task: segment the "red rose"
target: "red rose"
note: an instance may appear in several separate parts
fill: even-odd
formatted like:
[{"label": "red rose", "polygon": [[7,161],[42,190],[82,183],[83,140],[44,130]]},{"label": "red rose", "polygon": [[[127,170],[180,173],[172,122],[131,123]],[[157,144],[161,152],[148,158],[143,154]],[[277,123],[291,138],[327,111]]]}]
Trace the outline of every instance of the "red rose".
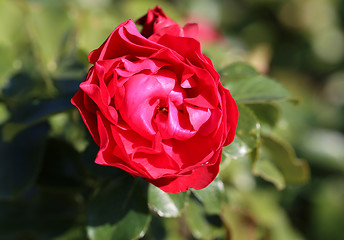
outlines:
[{"label": "red rose", "polygon": [[190,37],[197,27],[193,24],[181,27],[166,16],[158,6],[137,22],[143,25],[142,34],[139,33],[134,22],[130,19],[119,25],[111,34],[101,47],[91,52],[88,60],[93,64],[85,81],[80,85],[80,89],[72,99],[72,103],[77,107],[94,140],[100,147],[95,163],[118,167],[135,176],[140,176],[166,192],[175,193],[188,190],[189,188],[202,189],[212,182],[218,173],[222,154],[222,147],[231,143],[234,138],[238,117],[237,107],[228,90],[221,85],[219,75],[215,70],[210,59],[203,55],[198,41]]}]

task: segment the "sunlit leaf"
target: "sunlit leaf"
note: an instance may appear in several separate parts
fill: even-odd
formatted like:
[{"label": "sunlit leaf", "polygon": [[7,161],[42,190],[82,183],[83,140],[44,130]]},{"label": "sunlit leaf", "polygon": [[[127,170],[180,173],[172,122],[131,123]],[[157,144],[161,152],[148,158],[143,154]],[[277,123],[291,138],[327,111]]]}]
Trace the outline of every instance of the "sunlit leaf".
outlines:
[{"label": "sunlit leaf", "polygon": [[235,82],[240,80],[243,79],[251,78],[259,75],[257,71],[251,66],[246,63],[240,62],[236,63],[234,63],[228,66],[220,71],[221,79],[224,85],[231,82]]},{"label": "sunlit leaf", "polygon": [[218,214],[221,212],[221,208],[223,203],[225,199],[224,194],[224,186],[223,182],[219,179],[217,178],[205,188],[200,190],[196,190],[192,189],[193,194],[202,202],[205,208],[205,211],[209,214]]},{"label": "sunlit leaf", "polygon": [[239,117],[236,134],[234,141],[223,149],[224,154],[233,158],[239,158],[243,156],[249,152],[257,146],[260,129],[260,126],[256,117],[252,111],[248,107],[243,104],[238,104],[239,113]]},{"label": "sunlit leaf", "polygon": [[184,192],[175,194],[166,193],[161,190],[153,185],[151,183],[148,188],[148,204],[150,208],[160,216],[163,217],[175,217],[179,216],[187,203],[188,197],[188,192]]},{"label": "sunlit leaf", "polygon": [[237,102],[248,103],[262,103],[271,101],[276,100],[282,100],[286,99],[291,96],[286,89],[280,84],[274,80],[264,76],[257,76],[255,77],[249,78],[236,81],[228,82],[225,86],[230,90],[233,97]]},{"label": "sunlit leaf", "polygon": [[225,87],[229,89],[232,95],[237,102],[248,103],[256,103],[269,102],[269,101],[286,99],[291,96],[284,87],[274,80],[265,76],[260,76],[254,68],[244,63],[234,63],[226,68],[220,72],[221,76],[221,80]]}]

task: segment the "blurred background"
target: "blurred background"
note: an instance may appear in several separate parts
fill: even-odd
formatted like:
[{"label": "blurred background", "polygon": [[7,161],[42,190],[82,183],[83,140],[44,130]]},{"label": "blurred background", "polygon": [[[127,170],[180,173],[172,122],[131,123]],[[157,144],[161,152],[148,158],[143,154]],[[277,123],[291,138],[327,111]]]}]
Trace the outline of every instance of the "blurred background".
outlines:
[{"label": "blurred background", "polygon": [[[250,224],[240,227],[259,228],[264,233],[264,227],[270,228],[276,219],[282,219],[273,229],[278,232],[270,238],[246,236],[238,231],[235,239],[344,239],[344,31],[344,0],[171,0],[167,1],[131,0],[120,1],[112,0],[0,0],[0,119],[2,138],[0,150],[0,239],[83,239],[69,236],[58,238],[75,219],[73,213],[80,210],[77,197],[68,195],[77,189],[80,183],[78,168],[73,156],[87,148],[89,140],[77,115],[72,109],[66,96],[73,96],[89,67],[87,60],[88,53],[99,46],[118,24],[129,18],[135,20],[145,14],[148,9],[160,5],[169,16],[181,25],[191,21],[200,23],[199,36],[205,53],[214,60],[215,68],[220,69],[233,62],[242,61],[248,62],[262,74],[268,75],[280,81],[298,100],[298,104],[282,104],[283,116],[274,129],[280,137],[288,139],[294,147],[299,158],[306,159],[310,166],[311,178],[307,184],[299,187],[286,187],[283,191],[259,182],[253,187],[238,174],[233,175],[233,185],[240,191],[249,191],[259,204],[247,220]],[[46,191],[44,199],[37,203],[34,197],[37,189],[31,185],[34,181],[38,186],[48,189],[53,186],[55,193]],[[58,223],[58,229],[38,219],[42,216]],[[51,99],[55,100],[48,108],[39,103],[39,99]],[[36,215],[39,223],[26,224],[32,213]],[[53,210],[49,209],[52,201],[60,201],[61,205]],[[50,164],[45,164],[47,150],[42,152],[43,146],[49,149]],[[65,163],[56,163],[62,154]],[[54,172],[63,166],[63,174]],[[46,141],[47,135],[54,136],[53,140]],[[237,162],[237,170],[242,172],[242,166]],[[240,200],[231,202],[242,207]],[[58,220],[63,219],[62,227]],[[15,146],[26,146],[19,149]]]}]

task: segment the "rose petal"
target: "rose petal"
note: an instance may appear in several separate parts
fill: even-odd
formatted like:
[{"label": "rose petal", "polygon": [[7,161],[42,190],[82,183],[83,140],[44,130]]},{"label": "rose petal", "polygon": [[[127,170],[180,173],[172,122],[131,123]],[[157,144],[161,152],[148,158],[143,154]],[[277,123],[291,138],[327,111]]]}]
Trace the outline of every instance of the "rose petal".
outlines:
[{"label": "rose petal", "polygon": [[172,25],[176,25],[176,23],[167,16],[163,11],[160,6],[156,6],[153,10],[149,9],[147,14],[136,21],[136,23],[142,25],[143,27],[141,33],[141,34],[147,38],[151,36],[153,34],[158,32],[162,29]]},{"label": "rose petal", "polygon": [[165,72],[162,72],[158,79],[153,76],[142,74],[138,74],[131,77],[125,84],[125,95],[123,104],[119,110],[124,121],[128,123],[134,130],[142,136],[148,139],[152,139],[155,136],[156,132],[152,125],[153,118],[156,112],[156,108],[159,103],[159,99],[165,99],[174,86],[176,80]]},{"label": "rose petal", "polygon": [[220,92],[224,91],[223,92],[224,94],[223,98],[224,112],[229,113],[226,117],[226,125],[229,132],[226,140],[224,144],[224,146],[226,146],[231,143],[234,139],[236,131],[237,124],[239,116],[239,114],[237,106],[228,89],[224,88],[221,84],[220,88]]},{"label": "rose petal", "polygon": [[209,161],[208,157],[213,155],[213,154],[218,148],[216,139],[211,138],[206,136],[206,137],[197,135],[185,141],[181,141],[174,139],[167,139],[163,140],[162,144],[165,152],[168,155],[178,163],[181,167],[181,169],[185,169],[189,167],[194,168],[195,166],[199,166],[208,161]]},{"label": "rose petal", "polygon": [[189,114],[190,121],[193,127],[197,132],[201,126],[209,119],[211,115],[211,111],[210,110],[205,108],[195,107],[188,105],[187,104],[186,109]]},{"label": "rose petal", "polygon": [[188,118],[185,114],[179,112],[174,103],[169,99],[168,108],[168,115],[163,112],[158,112],[154,121],[163,139],[169,139],[171,138],[184,141],[190,138],[196,134],[196,131],[193,130]]},{"label": "rose petal", "polygon": [[96,114],[91,112],[87,111],[83,104],[85,98],[88,99],[90,98],[86,95],[84,93],[82,90],[79,90],[73,97],[71,101],[72,104],[77,107],[85,124],[90,132],[92,137],[98,146],[99,144],[100,146],[100,139],[99,134],[97,128],[97,119]]},{"label": "rose petal", "polygon": [[149,182],[160,188],[162,190],[169,193],[177,193],[186,191],[191,188],[198,189],[202,189],[209,185],[216,177],[219,171],[219,166],[221,161],[221,157],[222,151],[220,151],[214,156],[216,159],[216,164],[212,165],[208,167],[208,166],[201,167],[194,169],[190,175],[183,176],[173,177],[168,178],[168,177],[156,179],[145,179]]},{"label": "rose petal", "polygon": [[149,56],[161,47],[155,43],[144,38],[138,31],[134,22],[130,19],[117,26],[116,28],[110,35],[100,48],[95,50],[90,53],[89,58],[90,63],[94,63],[99,60],[116,59],[114,58],[122,57],[128,54],[128,52],[133,53],[137,56]]}]

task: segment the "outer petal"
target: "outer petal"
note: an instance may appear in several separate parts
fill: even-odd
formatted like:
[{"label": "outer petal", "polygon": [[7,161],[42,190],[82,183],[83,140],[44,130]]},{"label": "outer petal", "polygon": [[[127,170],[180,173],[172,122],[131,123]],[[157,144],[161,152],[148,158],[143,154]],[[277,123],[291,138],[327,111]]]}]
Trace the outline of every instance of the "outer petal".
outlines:
[{"label": "outer petal", "polygon": [[100,48],[93,51],[89,54],[89,60],[93,65],[96,61],[101,60],[115,59],[116,58],[125,56],[129,53],[135,54],[136,57],[145,57],[149,56],[154,53],[158,49],[162,47],[157,44],[148,40],[139,33],[133,21],[130,19],[118,26],[110,35]]},{"label": "outer petal", "polygon": [[227,112],[226,119],[226,125],[228,129],[229,132],[226,140],[224,144],[224,146],[225,146],[231,143],[234,139],[236,131],[239,115],[238,109],[235,101],[231,95],[228,89],[224,88],[221,84],[220,87],[220,92],[223,91],[223,95],[222,97],[224,102],[225,112],[226,114]]},{"label": "outer petal", "polygon": [[72,104],[78,108],[83,120],[97,145],[100,145],[100,140],[97,128],[97,119],[96,114],[91,112],[87,111],[84,105],[84,98],[89,99],[89,97],[85,95],[83,91],[80,89],[73,97],[71,101]]},{"label": "outer petal", "polygon": [[221,161],[222,149],[214,156],[215,160],[215,164],[210,166],[203,166],[195,169],[188,175],[176,177],[166,178],[168,177],[156,179],[145,179],[149,182],[160,188],[162,190],[169,193],[175,193],[182,192],[186,191],[191,188],[198,189],[202,189],[209,185],[213,181],[217,175],[219,171],[219,166]]}]

